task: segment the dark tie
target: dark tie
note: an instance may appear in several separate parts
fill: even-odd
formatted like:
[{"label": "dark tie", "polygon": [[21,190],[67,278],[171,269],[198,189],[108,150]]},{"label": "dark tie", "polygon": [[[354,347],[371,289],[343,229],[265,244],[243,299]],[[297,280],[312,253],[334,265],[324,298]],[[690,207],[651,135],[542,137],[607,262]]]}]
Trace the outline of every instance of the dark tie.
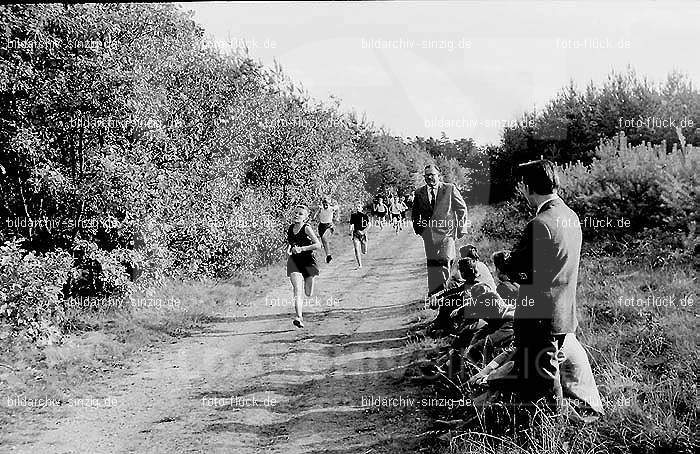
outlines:
[{"label": "dark tie", "polygon": [[430,201],[431,209],[433,209],[434,211],[436,199],[436,193],[434,188],[431,188],[430,191]]}]

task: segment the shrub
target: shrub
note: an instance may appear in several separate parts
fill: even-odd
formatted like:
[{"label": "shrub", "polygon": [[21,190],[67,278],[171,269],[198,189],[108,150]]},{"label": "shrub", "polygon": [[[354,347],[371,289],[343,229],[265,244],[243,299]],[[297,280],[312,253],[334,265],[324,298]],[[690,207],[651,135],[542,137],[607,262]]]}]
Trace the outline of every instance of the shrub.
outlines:
[{"label": "shrub", "polygon": [[489,238],[514,241],[520,237],[532,211],[522,196],[518,198],[496,205],[493,209],[488,211],[480,224],[479,231]]},{"label": "shrub", "polygon": [[81,295],[88,295],[100,297],[111,295],[127,295],[132,289],[133,285],[126,267],[136,268],[141,261],[138,253],[132,250],[118,249],[107,251],[98,248],[95,243],[84,240],[78,240],[74,252],[75,259],[69,282],[66,289],[66,296]]},{"label": "shrub", "polygon": [[34,340],[51,343],[59,336],[59,327],[66,317],[61,296],[62,287],[68,278],[71,270],[71,256],[64,251],[54,252],[38,255],[21,249],[19,241],[5,242],[0,249],[0,325],[8,324],[15,333],[21,333]]},{"label": "shrub", "polygon": [[579,162],[563,167],[561,195],[583,221],[586,217],[598,220],[613,220],[613,228],[584,228],[584,235],[590,238],[608,238],[618,243],[631,243],[634,247],[642,239],[654,238],[657,243],[653,249],[660,250],[660,243],[689,251],[695,239],[695,227],[699,217],[697,201],[700,191],[700,150],[689,145],[683,150],[674,148],[669,154],[665,152],[665,145],[651,145],[645,144],[633,147],[627,145],[624,136],[620,136],[618,144],[611,142],[601,142],[592,163],[587,166]]}]

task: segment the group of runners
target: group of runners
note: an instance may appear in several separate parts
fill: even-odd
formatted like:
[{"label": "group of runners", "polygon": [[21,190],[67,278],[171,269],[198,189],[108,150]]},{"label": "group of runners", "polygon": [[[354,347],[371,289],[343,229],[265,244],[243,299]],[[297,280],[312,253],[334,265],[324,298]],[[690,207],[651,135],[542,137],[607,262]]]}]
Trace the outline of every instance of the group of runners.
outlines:
[{"label": "group of runners", "polygon": [[384,197],[380,196],[375,201],[372,206],[372,215],[375,223],[381,231],[384,226],[390,224],[396,234],[403,229],[406,219],[406,214],[412,204],[412,195],[407,195],[403,197],[393,196],[388,196],[386,204],[384,201]]},{"label": "group of runners", "polygon": [[[340,205],[332,204],[329,197],[323,197],[319,206],[313,213],[307,205],[300,204],[295,207],[292,216],[292,223],[287,230],[287,274],[292,284],[295,310],[294,325],[299,328],[304,328],[302,307],[304,295],[309,298],[313,295],[315,279],[319,274],[319,268],[313,251],[322,250],[325,254],[325,261],[329,264],[332,260],[331,239],[340,216]],[[380,196],[372,204],[371,211],[372,219],[366,214],[364,204],[358,203],[354,208],[349,219],[349,235],[352,240],[357,269],[362,269],[362,255],[367,254],[367,231],[372,221],[381,229],[390,222],[397,235],[403,227],[407,211],[412,201],[409,196],[404,197],[392,196],[388,197],[388,203],[384,203],[384,197]],[[317,232],[308,224],[312,218],[318,223]]]}]

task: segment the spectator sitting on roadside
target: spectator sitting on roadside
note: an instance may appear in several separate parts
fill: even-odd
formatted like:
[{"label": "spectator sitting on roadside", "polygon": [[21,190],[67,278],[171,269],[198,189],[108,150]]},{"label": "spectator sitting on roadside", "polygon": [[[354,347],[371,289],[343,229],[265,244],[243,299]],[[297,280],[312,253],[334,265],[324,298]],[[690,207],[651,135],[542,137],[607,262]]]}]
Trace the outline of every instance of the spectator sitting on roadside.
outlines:
[{"label": "spectator sitting on roadside", "polygon": [[492,260],[496,269],[499,282],[496,288],[496,291],[502,299],[503,299],[509,304],[515,304],[519,293],[519,284],[512,281],[510,277],[505,273],[504,269],[505,263],[508,259],[510,255],[510,251],[503,250],[495,252],[492,256]]},{"label": "spectator sitting on roadside", "polygon": [[483,283],[487,284],[490,290],[496,292],[496,285],[492,274],[487,265],[481,261],[479,254],[475,246],[471,244],[460,247],[460,255],[462,259],[470,259],[474,261],[475,277],[475,283]]},{"label": "spectator sitting on roadside", "polygon": [[489,361],[512,342],[513,334],[513,318],[515,306],[506,303],[496,292],[490,291],[486,284],[478,284],[472,287],[471,292],[473,302],[471,307],[465,307],[469,317],[477,317],[483,322],[472,336],[464,356],[475,365]]}]

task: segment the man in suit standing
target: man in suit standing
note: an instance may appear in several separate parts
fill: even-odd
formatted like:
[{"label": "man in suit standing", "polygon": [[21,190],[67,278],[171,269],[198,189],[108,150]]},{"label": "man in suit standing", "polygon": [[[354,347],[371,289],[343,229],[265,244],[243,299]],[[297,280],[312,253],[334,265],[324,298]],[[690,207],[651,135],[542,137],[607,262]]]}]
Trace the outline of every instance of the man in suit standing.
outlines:
[{"label": "man in suit standing", "polygon": [[[467,207],[459,191],[453,184],[441,182],[439,169],[435,165],[431,164],[425,167],[424,172],[425,185],[416,190],[412,210],[412,221],[414,232],[422,237],[424,244],[427,266],[429,295],[441,290],[449,278],[452,263],[456,256],[455,247],[455,238],[460,238],[466,234],[467,228]],[[452,308],[446,307],[440,307],[439,314],[435,321],[435,328],[445,328],[449,321],[449,315]]]},{"label": "man in suit standing", "polygon": [[526,224],[525,232],[505,263],[504,270],[512,279],[521,284],[514,316],[515,345],[514,364],[511,386],[515,386],[522,402],[528,404],[542,399],[552,409],[561,408],[563,398],[559,364],[567,358],[576,362],[576,378],[585,377],[587,385],[595,386],[587,356],[574,348],[578,343],[574,334],[578,324],[576,312],[576,290],[578,277],[582,235],[579,218],[558,196],[559,179],[554,164],[546,159],[522,164],[518,170],[520,178],[519,188],[535,211],[535,217]]}]

